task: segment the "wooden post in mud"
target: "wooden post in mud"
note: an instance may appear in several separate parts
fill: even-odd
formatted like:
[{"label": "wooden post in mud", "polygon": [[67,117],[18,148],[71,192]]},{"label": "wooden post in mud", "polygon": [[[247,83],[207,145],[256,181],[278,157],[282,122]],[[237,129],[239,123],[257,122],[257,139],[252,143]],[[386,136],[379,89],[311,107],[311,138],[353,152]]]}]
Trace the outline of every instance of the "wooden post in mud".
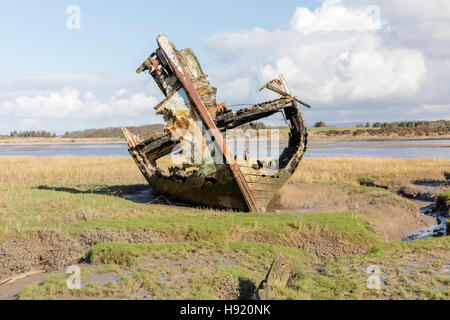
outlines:
[{"label": "wooden post in mud", "polygon": [[286,286],[290,276],[290,266],[284,257],[280,252],[274,260],[267,274],[265,279],[261,282],[257,290],[255,298],[258,300],[272,300],[276,298],[275,293],[276,287],[281,287]]}]

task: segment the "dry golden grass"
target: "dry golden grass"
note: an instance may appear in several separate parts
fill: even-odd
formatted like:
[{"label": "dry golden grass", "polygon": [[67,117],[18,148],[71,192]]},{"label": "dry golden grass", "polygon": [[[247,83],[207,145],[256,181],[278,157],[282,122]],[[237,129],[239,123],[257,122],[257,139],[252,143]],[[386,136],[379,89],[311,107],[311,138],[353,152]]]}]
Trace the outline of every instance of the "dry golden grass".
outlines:
[{"label": "dry golden grass", "polygon": [[445,180],[444,176],[445,172],[450,172],[450,159],[388,159],[366,158],[305,158],[291,178],[289,183],[314,183],[335,184],[340,183],[357,185],[361,179],[370,179],[382,183],[388,183],[393,181],[404,182],[415,180]]},{"label": "dry golden grass", "polygon": [[0,186],[5,187],[17,187],[21,186],[41,184],[46,185],[76,184],[98,184],[116,182],[125,183],[145,183],[145,180],[132,159],[124,157],[53,157],[49,158],[35,157],[0,157]]},{"label": "dry golden grass", "polygon": [[[68,157],[0,157],[0,186],[19,186],[41,184],[61,184],[70,183],[88,184],[117,183],[146,183],[140,172],[131,157]],[[450,159],[385,159],[363,158],[305,158],[291,178],[289,183],[328,184],[348,184],[357,185],[361,179],[369,179],[380,182],[422,180],[444,180],[444,172],[450,172]]]}]

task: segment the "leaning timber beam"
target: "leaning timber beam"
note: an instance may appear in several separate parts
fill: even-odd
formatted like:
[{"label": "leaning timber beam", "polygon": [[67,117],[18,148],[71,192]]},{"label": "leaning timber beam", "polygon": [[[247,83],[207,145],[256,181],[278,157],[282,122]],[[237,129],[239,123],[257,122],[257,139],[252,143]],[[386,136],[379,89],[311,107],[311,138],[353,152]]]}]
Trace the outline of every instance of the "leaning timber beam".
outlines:
[{"label": "leaning timber beam", "polygon": [[292,102],[288,102],[285,98],[280,99],[264,103],[258,104],[252,107],[243,109],[236,112],[231,112],[219,115],[217,115],[215,120],[217,127],[223,131],[223,130],[236,128],[237,127],[272,115],[281,110],[292,106]]}]

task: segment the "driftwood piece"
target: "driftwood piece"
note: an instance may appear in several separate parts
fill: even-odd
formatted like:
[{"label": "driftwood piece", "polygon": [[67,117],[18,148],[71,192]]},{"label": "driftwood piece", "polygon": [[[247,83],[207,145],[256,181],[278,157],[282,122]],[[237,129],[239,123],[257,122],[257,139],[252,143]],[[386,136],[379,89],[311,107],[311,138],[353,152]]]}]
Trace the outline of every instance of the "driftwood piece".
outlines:
[{"label": "driftwood piece", "polygon": [[275,259],[272,264],[267,274],[265,279],[261,282],[257,290],[256,295],[256,300],[272,300],[276,299],[275,294],[276,287],[282,286],[286,286],[290,276],[291,269],[283,255],[280,253]]}]

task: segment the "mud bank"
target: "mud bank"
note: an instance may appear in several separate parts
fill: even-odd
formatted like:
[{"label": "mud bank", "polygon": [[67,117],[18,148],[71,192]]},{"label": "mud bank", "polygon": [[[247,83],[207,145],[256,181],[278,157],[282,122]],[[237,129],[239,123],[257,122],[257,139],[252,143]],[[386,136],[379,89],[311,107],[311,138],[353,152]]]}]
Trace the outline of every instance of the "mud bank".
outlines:
[{"label": "mud bank", "polygon": [[447,225],[447,220],[449,216],[449,212],[448,205],[440,203],[439,199],[439,195],[450,190],[450,182],[448,178],[448,174],[446,174],[446,181],[414,181],[408,185],[404,186],[400,186],[396,184],[381,186],[376,185],[372,182],[365,182],[366,186],[368,184],[386,189],[396,193],[401,196],[412,201],[420,210],[420,213],[424,216],[429,217],[434,219],[434,224],[426,228],[420,228],[412,229],[409,235],[402,238],[402,240],[408,241],[417,240],[422,240],[428,237],[442,236],[448,234]]},{"label": "mud bank", "polygon": [[34,282],[38,282],[51,273],[46,273],[42,270],[36,270],[38,271],[33,271],[20,275],[16,277],[5,280],[5,282],[0,284],[0,300],[18,300],[19,298],[18,294],[25,286],[29,284]]},{"label": "mud bank", "polygon": [[296,184],[290,184],[285,186],[280,194],[277,202],[272,204],[274,209],[278,208],[281,212],[305,212],[309,211],[326,212],[337,212],[341,211],[360,212],[364,214],[376,233],[380,234],[385,241],[393,241],[400,240],[420,230],[432,228],[436,222],[434,218],[421,214],[419,208],[411,201],[386,190],[376,189],[367,189],[363,190],[359,188],[326,185]]},{"label": "mud bank", "polygon": [[[147,244],[180,242],[179,239],[170,239],[153,230],[124,231],[109,229],[84,230],[76,239],[55,230],[26,238],[19,238],[15,236],[8,237],[0,246],[0,256],[2,257],[0,267],[0,283],[5,283],[17,276],[28,272],[39,271],[51,272],[69,265],[89,260],[89,250],[97,244],[114,242],[129,243],[143,243]],[[366,251],[366,247],[345,243],[323,236],[309,238],[294,234],[288,234],[279,238],[274,244],[281,244],[285,246],[297,248],[310,252],[323,261],[351,254],[360,254]],[[235,235],[233,241],[255,243],[265,243],[268,235],[264,232],[243,231]],[[182,242],[192,242],[190,238],[186,238]]]},{"label": "mud bank", "polygon": [[0,245],[0,283],[10,280],[18,275],[33,271],[41,270],[47,272],[54,271],[66,266],[86,260],[90,248],[99,243],[114,242],[141,243],[162,243],[167,241],[163,236],[156,232],[151,230],[125,231],[109,229],[103,229],[99,230],[84,230],[77,238],[73,238],[59,231],[52,231],[44,232],[26,237],[20,237],[13,235],[7,236],[5,240]]},{"label": "mud bank", "polygon": [[[389,193],[374,190],[367,193],[361,193],[351,189],[331,186],[304,184],[289,184],[283,187],[278,196],[270,205],[269,211],[276,212],[297,212],[301,213],[316,212],[331,212],[346,211],[363,212],[376,229],[381,233],[386,241],[404,240],[415,235],[421,235],[420,239],[436,235],[446,231],[442,229],[445,221],[440,215],[432,210],[435,206],[433,199],[437,199],[435,187],[445,186],[444,184],[433,182],[430,186],[420,183],[421,190],[417,190],[412,187],[401,188],[402,192],[397,192],[401,198]],[[156,194],[149,187],[136,193],[123,195],[125,199],[141,204],[156,204],[168,206],[176,206],[180,208],[195,208],[195,206],[181,203],[174,203],[170,200]],[[377,185],[368,181],[367,186],[388,190],[390,186]],[[418,199],[425,199],[424,201],[414,200],[404,194],[406,189]]]}]

